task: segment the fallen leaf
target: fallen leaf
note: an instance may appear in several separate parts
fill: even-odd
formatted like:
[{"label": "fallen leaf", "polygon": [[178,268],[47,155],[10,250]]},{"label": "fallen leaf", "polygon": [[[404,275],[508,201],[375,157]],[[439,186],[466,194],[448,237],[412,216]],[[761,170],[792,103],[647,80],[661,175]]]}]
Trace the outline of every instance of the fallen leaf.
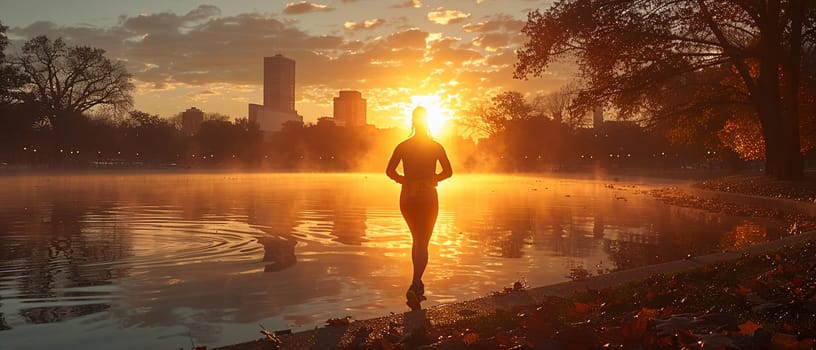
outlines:
[{"label": "fallen leaf", "polygon": [[735,289],[736,294],[743,296],[747,296],[748,294],[752,293],[752,289],[744,286],[740,284],[739,283]]},{"label": "fallen leaf", "polygon": [[740,334],[749,336],[753,336],[756,330],[759,329],[764,328],[759,324],[757,324],[750,320],[738,325],[740,331],[737,333]]},{"label": "fallen leaf", "polygon": [[537,337],[550,337],[554,333],[554,329],[553,325],[549,321],[545,314],[542,310],[537,310],[527,317],[525,319],[522,323],[523,327],[527,329],[529,335],[533,335]]},{"label": "fallen leaf", "polygon": [[642,308],[633,319],[623,325],[621,332],[625,340],[628,341],[639,339],[643,336],[647,328],[649,320],[658,314],[658,310],[646,308]]},{"label": "fallen leaf", "polygon": [[571,307],[569,311],[571,314],[578,315],[583,315],[588,313],[593,307],[593,305],[588,303],[573,302],[573,306]]},{"label": "fallen leaf", "polygon": [[467,345],[472,345],[476,343],[479,339],[480,337],[478,333],[471,332],[466,334],[462,337],[462,341]]},{"label": "fallen leaf", "polygon": [[501,332],[497,332],[495,336],[496,340],[497,340],[498,344],[504,347],[508,347],[511,343],[510,339],[505,333]]}]

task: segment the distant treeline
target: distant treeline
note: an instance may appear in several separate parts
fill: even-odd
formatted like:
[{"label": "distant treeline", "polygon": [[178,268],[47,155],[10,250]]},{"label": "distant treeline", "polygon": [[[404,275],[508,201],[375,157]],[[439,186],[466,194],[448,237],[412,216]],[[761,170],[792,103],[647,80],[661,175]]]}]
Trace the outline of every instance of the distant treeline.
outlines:
[{"label": "distant treeline", "polygon": [[[35,118],[27,112],[24,105],[17,105],[14,109],[0,109],[0,162],[7,167],[55,168],[60,169],[97,167],[104,168],[138,167],[159,168],[210,168],[261,169],[283,171],[381,171],[396,143],[409,136],[405,129],[349,128],[335,125],[330,118],[323,118],[316,123],[286,124],[280,131],[265,135],[257,126],[246,119],[211,119],[205,121],[194,135],[184,135],[172,120],[135,110],[120,118],[90,117],[82,114],[74,115],[58,135],[52,128],[39,128],[36,123],[23,121]],[[739,166],[737,155],[719,154],[728,150],[707,150],[702,146],[671,145],[663,136],[629,122],[606,122],[601,128],[572,128],[544,117],[507,120],[501,130],[476,142],[456,134],[457,125],[450,125],[438,139],[446,148],[457,171],[499,171],[522,172],[547,171],[578,171],[600,168],[662,168]]]},{"label": "distant treeline", "polygon": [[[184,135],[173,121],[139,111],[132,111],[123,118],[95,118],[79,114],[74,116],[58,134],[52,128],[37,128],[35,124],[21,122],[14,125],[7,123],[0,128],[0,163],[10,166],[49,168],[76,168],[95,167],[108,168],[131,167],[156,167],[205,168],[227,167],[238,169],[252,169],[257,168],[286,171],[346,171],[362,169],[369,170],[375,166],[366,165],[375,149],[383,149],[406,133],[402,130],[381,130],[373,128],[343,128],[326,121],[306,125],[288,124],[280,131],[266,135],[246,119],[212,119],[204,121],[194,135]],[[0,108],[0,120],[7,122],[25,119],[24,111],[19,110],[12,116]],[[388,154],[379,154],[385,159]],[[385,165],[377,164],[377,169]]]}]

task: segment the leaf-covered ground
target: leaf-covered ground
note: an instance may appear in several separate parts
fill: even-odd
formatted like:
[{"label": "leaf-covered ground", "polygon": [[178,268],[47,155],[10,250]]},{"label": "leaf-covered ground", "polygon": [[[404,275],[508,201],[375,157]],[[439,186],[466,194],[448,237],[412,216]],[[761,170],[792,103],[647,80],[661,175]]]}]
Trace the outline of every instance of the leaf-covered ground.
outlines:
[{"label": "leaf-covered ground", "polygon": [[728,192],[779,198],[784,198],[814,203],[816,200],[816,178],[806,176],[800,180],[792,181],[778,180],[759,175],[734,175],[720,178],[705,180],[697,184],[697,186],[705,189]]},{"label": "leaf-covered ground", "polygon": [[[570,298],[551,298],[538,305],[516,307],[511,311],[500,311],[488,317],[469,319],[453,325],[419,330],[406,334],[396,325],[379,334],[362,330],[350,347],[369,349],[676,349],[813,349],[816,336],[816,242],[811,241],[766,254],[758,255],[744,255],[736,261],[717,264],[674,275],[657,275],[638,283],[598,290],[579,290]],[[524,289],[508,288],[503,293],[524,293]]]},{"label": "leaf-covered ground", "polygon": [[755,217],[769,218],[781,223],[783,226],[788,228],[787,235],[792,235],[816,229],[816,218],[799,212],[795,212],[777,209],[769,206],[763,208],[747,205],[728,202],[716,199],[702,198],[691,195],[676,187],[663,188],[646,191],[647,193],[659,200],[674,206],[695,208],[734,216]]}]

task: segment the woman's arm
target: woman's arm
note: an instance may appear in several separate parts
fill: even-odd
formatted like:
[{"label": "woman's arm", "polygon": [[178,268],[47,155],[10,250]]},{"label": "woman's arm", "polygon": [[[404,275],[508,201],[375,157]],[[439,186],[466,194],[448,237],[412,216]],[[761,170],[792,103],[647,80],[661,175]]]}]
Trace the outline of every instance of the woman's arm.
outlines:
[{"label": "woman's arm", "polygon": [[443,170],[438,174],[436,174],[436,181],[439,182],[451,177],[453,173],[452,172],[452,168],[449,160],[443,147],[440,144],[440,154],[438,160]]},{"label": "woman's arm", "polygon": [[398,183],[402,184],[404,180],[404,176],[397,173],[396,169],[399,163],[403,159],[400,150],[399,146],[395,148],[395,149],[389,161],[385,172],[387,176]]}]

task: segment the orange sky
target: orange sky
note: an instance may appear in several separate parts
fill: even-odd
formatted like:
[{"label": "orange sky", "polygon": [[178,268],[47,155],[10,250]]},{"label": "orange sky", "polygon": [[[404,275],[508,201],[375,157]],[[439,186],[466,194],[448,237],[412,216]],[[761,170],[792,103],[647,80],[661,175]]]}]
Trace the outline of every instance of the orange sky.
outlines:
[{"label": "orange sky", "polygon": [[135,108],[168,117],[195,106],[209,113],[221,113],[236,117],[246,117],[248,103],[262,103],[262,57],[280,53],[296,60],[296,108],[307,122],[332,114],[332,98],[342,89],[360,90],[368,101],[368,122],[381,127],[404,126],[406,113],[413,105],[430,101],[450,119],[460,118],[471,103],[491,96],[503,90],[516,90],[528,94],[553,91],[572,79],[574,72],[564,64],[555,65],[544,77],[526,81],[512,80],[514,52],[526,39],[520,32],[530,9],[548,7],[551,1],[463,0],[458,1],[400,0],[344,0],[300,2],[247,0],[243,1],[214,1],[204,4],[191,1],[174,1],[170,6],[163,1],[92,0],[62,1],[29,0],[12,4],[0,3],[1,22],[10,27],[8,33],[14,44],[37,35],[66,38],[71,43],[105,48],[111,57],[125,60],[136,82]]}]

